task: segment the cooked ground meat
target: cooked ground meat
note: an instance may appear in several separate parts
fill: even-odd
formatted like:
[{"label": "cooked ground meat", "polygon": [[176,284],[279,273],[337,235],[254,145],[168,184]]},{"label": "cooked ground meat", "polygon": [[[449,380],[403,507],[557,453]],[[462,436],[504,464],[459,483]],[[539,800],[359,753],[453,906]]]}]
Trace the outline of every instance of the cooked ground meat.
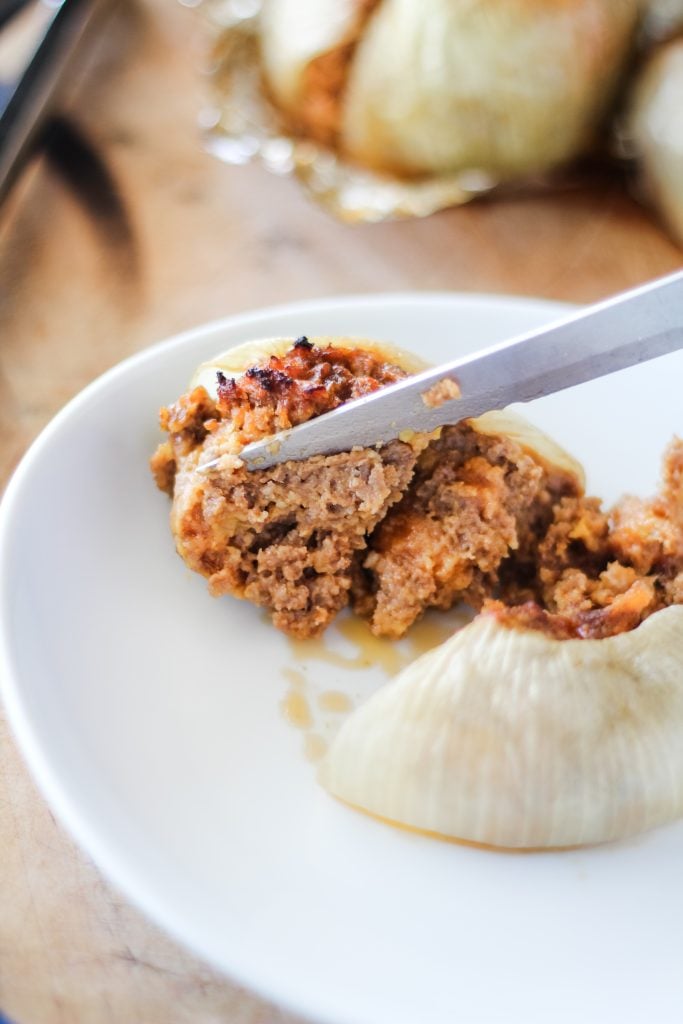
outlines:
[{"label": "cooked ground meat", "polygon": [[539,529],[550,521],[553,505],[564,494],[578,494],[576,478],[547,469],[511,439],[487,436],[465,423],[443,429],[440,439],[433,441],[419,457],[413,481],[399,504],[393,506],[369,540],[369,550],[354,578],[353,599],[356,612],[369,618],[372,630],[378,635],[400,637],[429,606],[446,609],[463,600],[478,608],[496,590],[500,566],[513,550],[525,552]]},{"label": "cooked ground meat", "polygon": [[[368,534],[405,489],[413,473],[415,456],[411,447],[397,440],[381,449],[322,456],[261,471],[248,471],[237,458],[243,444],[298,423],[404,377],[404,372],[367,351],[330,347],[320,349],[301,338],[284,357],[272,357],[235,380],[220,377],[216,401],[200,386],[161,412],[161,425],[170,435],[153,456],[152,467],[158,485],[173,496],[172,526],[177,548],[190,568],[208,577],[211,593],[240,596],[270,610],[275,625],[294,636],[309,637],[320,633],[348,600],[354,556],[365,545]],[[221,463],[208,471],[198,468],[218,457]]]},{"label": "cooked ground meat", "polygon": [[284,356],[272,356],[264,365],[250,368],[238,380],[219,374],[217,410],[221,420],[229,420],[241,446],[264,436],[298,425],[313,417],[332,410],[345,402],[370,394],[405,377],[405,372],[368,351],[329,345],[322,350],[302,336]]},{"label": "cooked ground meat", "polygon": [[600,592],[607,603],[600,604],[596,594],[601,589],[597,587],[591,596],[597,600],[594,606],[586,596],[591,590],[579,585],[565,611],[551,612],[532,601],[516,606],[509,606],[500,601],[489,601],[484,604],[484,611],[493,611],[500,622],[513,628],[539,630],[557,639],[600,639],[633,629],[649,614],[655,610],[653,586],[648,580],[634,578],[629,586],[623,591],[606,587]]},{"label": "cooked ground meat", "polygon": [[345,41],[310,61],[304,71],[296,117],[291,126],[294,132],[314,139],[327,146],[338,147],[341,131],[342,103],[350,66],[364,28],[374,9],[378,6],[379,0],[355,0],[357,11],[353,30]]},{"label": "cooked ground meat", "polygon": [[555,507],[552,521],[543,535],[538,535],[534,575],[526,574],[525,603],[518,603],[519,592],[514,589],[515,558],[510,559],[509,576],[514,581],[499,594],[503,600],[488,606],[506,624],[527,628],[538,628],[558,637],[601,638],[633,629],[650,614],[668,605],[683,603],[683,441],[674,438],[664,456],[662,491],[650,501],[627,496],[606,514],[596,498],[565,498]]},{"label": "cooked ground meat", "polygon": [[242,448],[251,442],[297,425],[353,399],[359,398],[406,377],[405,371],[367,350],[327,346],[323,350],[301,336],[283,356],[272,356],[261,364],[250,368],[236,380],[218,371],[217,399],[212,399],[203,387],[197,387],[160,411],[160,424],[171,440],[160,445],[152,459],[152,469],[158,486],[172,496],[174,477],[179,460],[201,445],[206,447],[202,463],[223,454],[237,455]]},{"label": "cooked ground meat", "polygon": [[235,379],[219,374],[216,399],[200,386],[161,412],[161,425],[169,435],[150,461],[158,486],[173,497],[171,521],[178,551],[190,567],[208,578],[212,594],[233,594],[268,609],[277,627],[302,639],[319,634],[348,601],[379,636],[400,637],[428,607],[446,609],[460,601],[491,611],[510,627],[538,629],[558,638],[602,638],[634,628],[649,614],[670,604],[683,603],[683,441],[675,439],[665,454],[662,492],[650,502],[627,496],[608,514],[597,499],[585,497],[576,475],[552,466],[510,437],[488,435],[467,422],[444,428],[437,439],[414,444],[396,440],[378,450],[358,450],[250,472],[238,458],[244,444],[302,422],[405,377],[406,373],[371,350],[331,345],[320,348],[301,337],[285,355],[268,357]]},{"label": "cooked ground meat", "polygon": [[176,474],[172,524],[178,549],[188,566],[208,577],[211,594],[234,594],[270,610],[275,625],[294,636],[307,637],[319,634],[348,600],[354,553],[365,546],[367,534],[400,496],[412,474],[414,455],[408,446],[396,441],[382,449],[314,457],[301,463],[286,463],[268,470],[251,472],[244,468],[206,473],[197,472],[197,458],[185,458]]}]

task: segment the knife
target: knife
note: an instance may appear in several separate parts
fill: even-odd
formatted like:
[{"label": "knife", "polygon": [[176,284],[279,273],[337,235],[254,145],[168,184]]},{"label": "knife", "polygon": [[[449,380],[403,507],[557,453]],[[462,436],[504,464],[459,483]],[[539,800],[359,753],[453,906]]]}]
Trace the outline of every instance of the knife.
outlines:
[{"label": "knife", "polygon": [[111,5],[109,0],[0,0],[0,162],[0,203],[6,197],[28,158],[32,153],[41,126],[48,116],[63,87],[70,84],[74,76],[74,60],[83,43],[94,29],[100,16]]},{"label": "knife", "polygon": [[[384,388],[288,430],[247,445],[239,455],[249,470],[258,470],[291,460],[302,460],[318,454],[330,454],[358,447],[377,447],[403,435],[405,431],[426,432],[520,402],[527,402],[683,348],[683,270],[592,306],[559,321],[468,356],[441,365]],[[200,468],[208,470],[220,460],[213,460]]]}]

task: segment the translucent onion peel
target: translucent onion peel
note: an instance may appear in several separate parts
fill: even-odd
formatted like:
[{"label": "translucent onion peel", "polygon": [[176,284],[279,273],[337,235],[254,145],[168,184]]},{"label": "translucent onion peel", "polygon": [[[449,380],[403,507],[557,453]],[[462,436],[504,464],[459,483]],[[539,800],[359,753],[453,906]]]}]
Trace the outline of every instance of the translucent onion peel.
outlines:
[{"label": "translucent onion peel", "polygon": [[632,632],[600,640],[555,640],[540,632],[507,628],[491,614],[483,614],[444,644],[420,658],[346,720],[321,765],[320,780],[331,794],[389,821],[453,838],[507,848],[564,847],[618,840],[683,815],[683,606],[674,606],[655,613]]}]

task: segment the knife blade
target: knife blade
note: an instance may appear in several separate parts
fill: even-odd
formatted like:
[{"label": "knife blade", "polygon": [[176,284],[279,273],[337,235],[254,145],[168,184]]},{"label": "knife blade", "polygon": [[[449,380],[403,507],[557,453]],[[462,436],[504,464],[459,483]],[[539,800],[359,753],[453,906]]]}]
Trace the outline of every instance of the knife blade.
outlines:
[{"label": "knife blade", "polygon": [[5,199],[32,152],[42,124],[48,116],[62,90],[74,77],[74,59],[104,13],[111,4],[111,0],[38,0],[30,3],[9,0],[0,10],[0,21],[3,31],[0,41],[0,203]]},{"label": "knife blade", "polygon": [[[249,470],[259,470],[288,461],[305,459],[317,454],[330,454],[358,447],[379,447],[409,431],[426,432],[517,403],[529,401],[667,354],[683,347],[683,270],[589,307],[550,325],[410,377],[290,429],[247,445],[239,454]],[[218,460],[214,460],[201,468],[210,469]]]}]

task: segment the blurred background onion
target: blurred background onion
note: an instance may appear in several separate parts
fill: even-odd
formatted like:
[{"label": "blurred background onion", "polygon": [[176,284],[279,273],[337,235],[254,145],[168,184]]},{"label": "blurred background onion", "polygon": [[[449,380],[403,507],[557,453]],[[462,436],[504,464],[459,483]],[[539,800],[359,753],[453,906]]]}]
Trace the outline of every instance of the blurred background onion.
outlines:
[{"label": "blurred background onion", "polygon": [[593,175],[612,175],[617,189],[633,164],[640,170],[638,198],[657,208],[673,236],[683,240],[683,171],[681,167],[683,0],[200,0],[219,38],[214,51],[214,115],[207,132],[207,146],[228,163],[260,158],[271,171],[296,174],[310,193],[341,219],[364,221],[400,216],[423,216],[445,206],[463,203],[502,185],[514,189],[571,183],[579,187]]},{"label": "blurred background onion", "polygon": [[332,146],[347,157],[366,166],[403,175],[439,174],[478,169],[501,181],[509,181],[558,166],[589,149],[610,106],[630,56],[641,7],[639,0],[315,0],[265,0],[262,16],[263,63],[271,95],[290,120],[294,130]]}]

